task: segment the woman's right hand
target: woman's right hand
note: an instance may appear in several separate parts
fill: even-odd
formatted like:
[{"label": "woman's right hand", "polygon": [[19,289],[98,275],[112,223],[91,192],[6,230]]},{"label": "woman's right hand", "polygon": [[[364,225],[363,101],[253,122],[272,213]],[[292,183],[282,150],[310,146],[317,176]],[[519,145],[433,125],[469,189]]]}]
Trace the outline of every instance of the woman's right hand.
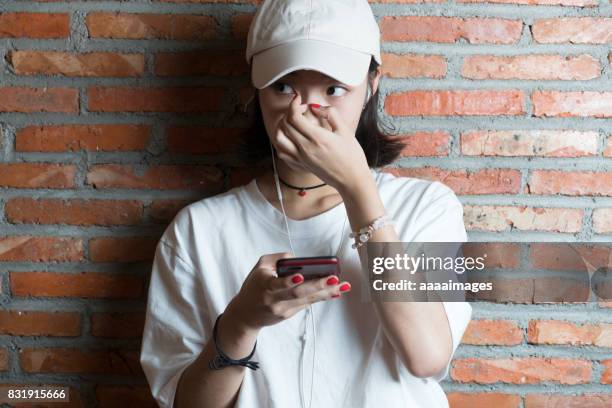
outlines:
[{"label": "woman's right hand", "polygon": [[285,252],[262,255],[245,280],[239,292],[228,305],[225,312],[231,314],[233,319],[244,328],[258,330],[265,326],[272,325],[289,318],[301,310],[313,303],[338,297],[342,291],[350,291],[350,284],[346,282],[340,282],[336,276],[328,276],[311,280],[305,281],[303,276],[299,273],[280,278],[276,274],[276,263],[278,259],[294,257],[291,252]]}]

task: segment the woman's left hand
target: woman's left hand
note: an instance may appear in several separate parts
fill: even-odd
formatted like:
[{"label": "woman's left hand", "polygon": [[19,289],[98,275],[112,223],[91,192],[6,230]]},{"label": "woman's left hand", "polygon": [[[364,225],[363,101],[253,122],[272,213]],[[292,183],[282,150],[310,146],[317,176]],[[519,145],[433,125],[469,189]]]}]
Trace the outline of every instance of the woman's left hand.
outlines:
[{"label": "woman's left hand", "polygon": [[[311,172],[329,185],[340,191],[344,187],[354,186],[365,176],[370,174],[369,168],[365,154],[354,133],[343,120],[336,108],[332,106],[317,108],[301,105],[301,96],[297,93],[289,106],[288,113],[284,115],[279,124],[276,137],[278,142],[283,146],[282,150],[277,149],[279,158],[287,162],[293,162]],[[321,127],[311,122],[306,116],[309,110],[324,124],[328,122],[328,126]]]}]

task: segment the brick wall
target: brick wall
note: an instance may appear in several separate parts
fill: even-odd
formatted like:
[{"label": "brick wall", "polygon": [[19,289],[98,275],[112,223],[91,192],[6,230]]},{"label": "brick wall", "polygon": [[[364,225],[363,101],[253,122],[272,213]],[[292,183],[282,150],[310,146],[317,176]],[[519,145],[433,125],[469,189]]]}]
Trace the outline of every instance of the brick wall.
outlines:
[{"label": "brick wall", "polygon": [[[138,360],[148,276],[156,242],[171,218],[186,204],[250,180],[254,170],[242,167],[229,146],[249,119],[239,110],[249,97],[250,86],[244,52],[246,35],[257,1],[240,0],[112,1],[48,1],[3,1],[0,19],[0,211],[0,382],[11,384],[63,384],[71,387],[72,407],[153,406]],[[611,79],[612,5],[605,0],[400,1],[370,1],[382,31],[383,71],[380,111],[397,126],[408,143],[403,156],[388,172],[441,181],[455,190],[465,207],[465,221],[471,240],[532,240],[609,241],[612,237],[612,94]],[[444,386],[452,407],[611,407],[612,359],[611,304],[538,305],[474,303],[474,316]]]}]

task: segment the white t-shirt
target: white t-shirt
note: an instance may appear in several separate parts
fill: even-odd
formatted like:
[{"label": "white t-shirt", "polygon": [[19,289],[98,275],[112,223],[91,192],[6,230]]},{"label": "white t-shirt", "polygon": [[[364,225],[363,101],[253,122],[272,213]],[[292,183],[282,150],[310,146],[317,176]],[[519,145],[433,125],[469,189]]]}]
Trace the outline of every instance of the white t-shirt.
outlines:
[{"label": "white t-shirt", "polygon": [[[449,365],[438,375],[425,379],[416,377],[404,366],[384,334],[371,302],[363,301],[360,293],[365,278],[357,250],[351,248],[350,228],[344,202],[325,212],[304,220],[288,219],[295,256],[336,255],[344,223],[344,238],[340,255],[341,279],[351,281],[352,289],[337,298],[312,304],[316,325],[314,334],[306,309],[277,324],[265,327],[259,332],[254,360],[260,363],[259,370],[246,369],[235,408],[300,408],[300,381],[302,377],[306,407],[310,397],[313,342],[316,333],[316,355],[312,408],[399,407],[448,407],[447,399],[438,382],[448,374]],[[188,205],[180,211],[166,229],[157,246],[152,271],[140,360],[155,399],[161,407],[172,407],[178,381],[185,368],[194,361],[212,334],[213,322],[238,292],[245,278],[262,255],[291,250],[282,213],[266,200],[253,179],[250,183]],[[398,176],[372,169],[386,211],[394,220],[397,232],[402,242],[467,242],[467,237],[463,221],[463,207],[452,190],[440,182]],[[443,302],[450,326],[454,353],[471,317],[472,306],[465,302]],[[305,324],[308,332],[303,355],[302,336]],[[300,376],[302,356],[304,376]]]}]

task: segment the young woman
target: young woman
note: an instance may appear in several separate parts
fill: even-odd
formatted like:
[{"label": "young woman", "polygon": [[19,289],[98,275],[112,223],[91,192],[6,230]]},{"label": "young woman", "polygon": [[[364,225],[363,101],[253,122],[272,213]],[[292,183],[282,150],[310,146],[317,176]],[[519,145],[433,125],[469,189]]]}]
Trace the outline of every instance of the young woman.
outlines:
[{"label": "young woman", "polygon": [[[470,319],[471,307],[465,302],[405,302],[363,301],[368,286],[362,262],[364,246],[352,247],[349,233],[370,226],[369,242],[465,242],[462,206],[452,190],[441,183],[391,175],[377,169],[394,161],[403,146],[380,130],[377,113],[381,67],[378,27],[367,0],[311,2],[312,1],[265,1],[257,11],[249,32],[247,52],[255,93],[255,119],[250,150],[274,160],[269,172],[244,185],[192,204],[181,210],[165,231],[157,247],[152,272],[140,361],[158,404],[164,407],[420,407],[445,407],[449,404],[438,382],[448,374],[449,363]],[[340,280],[331,276],[307,281],[300,273],[280,278],[274,268],[280,257],[337,255],[341,263]],[[280,203],[277,186],[283,195]]]}]

